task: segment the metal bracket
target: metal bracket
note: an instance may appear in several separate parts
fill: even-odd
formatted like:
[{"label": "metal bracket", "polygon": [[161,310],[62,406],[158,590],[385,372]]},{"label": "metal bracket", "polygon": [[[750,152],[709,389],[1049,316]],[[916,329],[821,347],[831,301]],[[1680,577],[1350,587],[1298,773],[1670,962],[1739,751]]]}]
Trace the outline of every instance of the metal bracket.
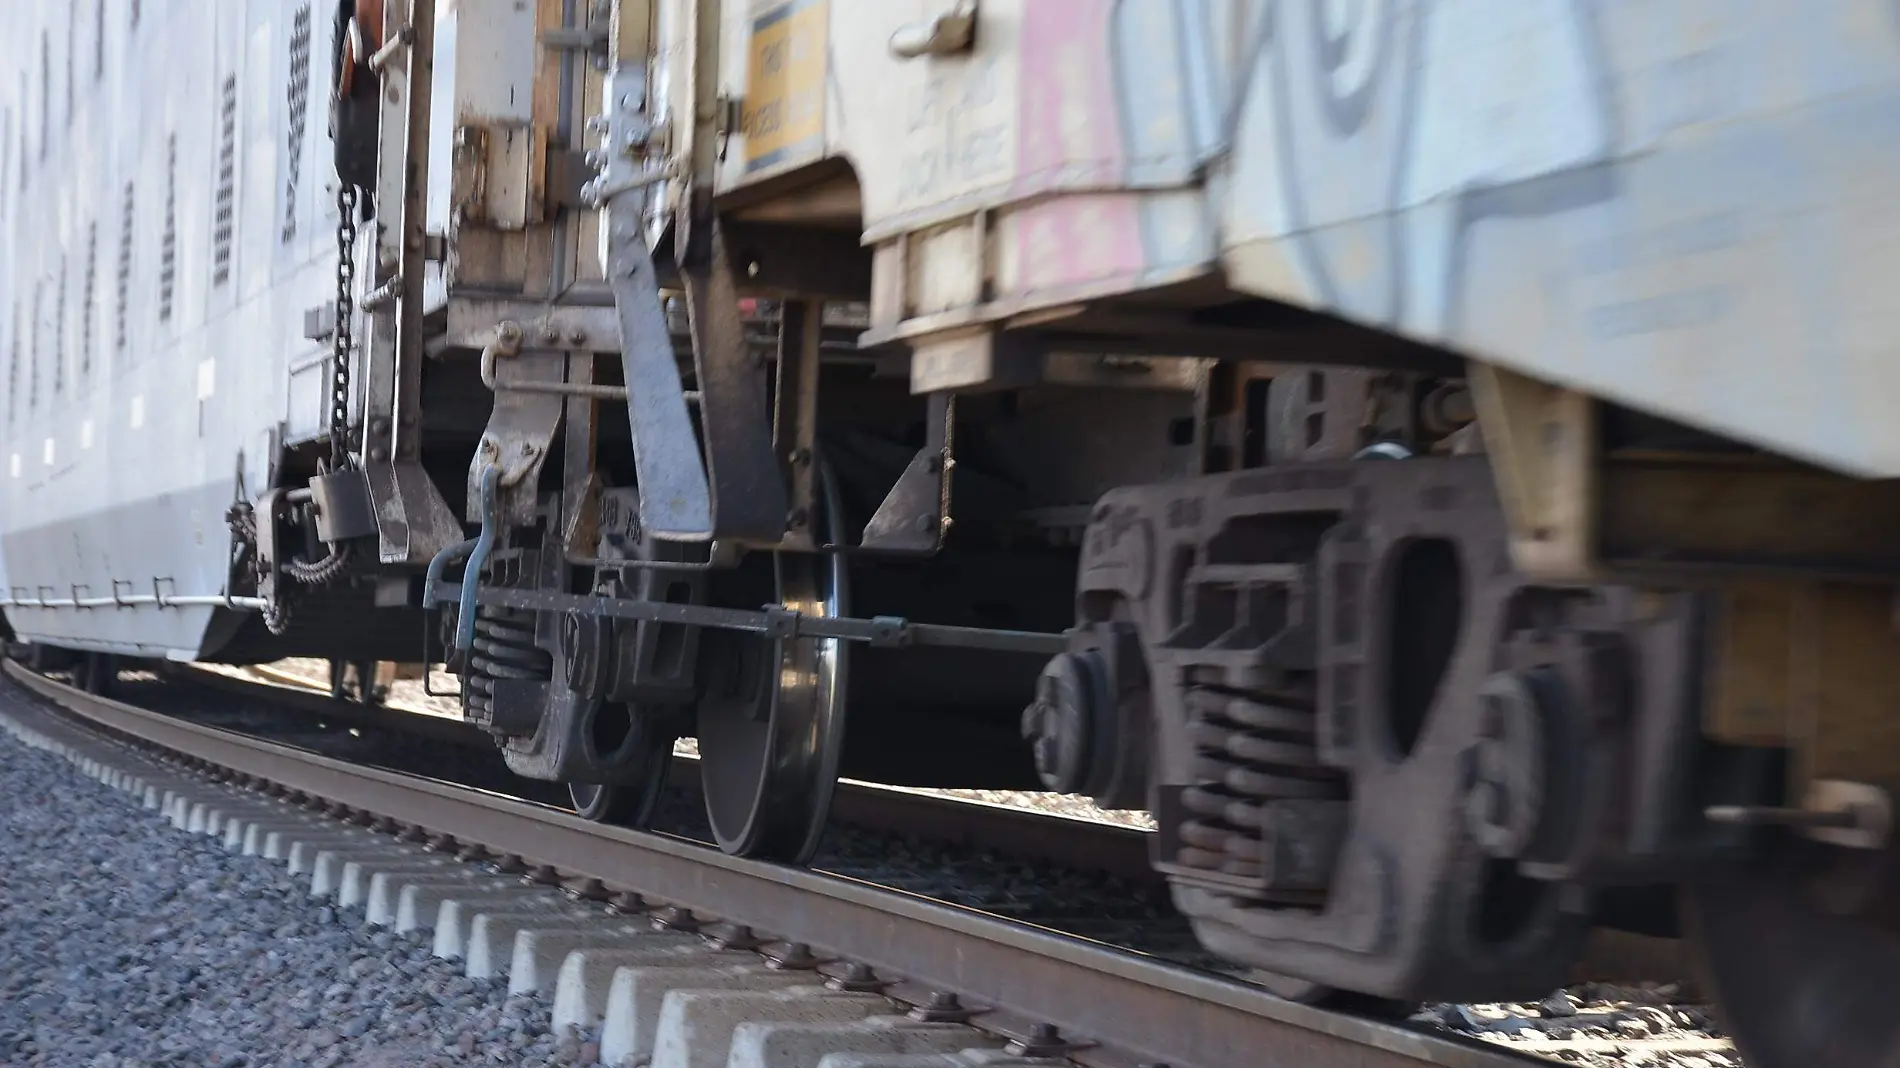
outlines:
[{"label": "metal bracket", "polygon": [[[561,397],[549,393],[508,388],[497,372],[498,382],[491,411],[468,475],[469,520],[477,519],[478,482],[488,465],[499,467],[502,490],[501,519],[508,526],[519,526],[534,521],[539,473],[550,457],[565,408]],[[567,362],[561,353],[542,351],[517,355],[507,362],[508,377],[521,381],[560,382]]]},{"label": "metal bracket", "polygon": [[911,59],[929,55],[948,55],[967,50],[973,45],[978,12],[978,0],[956,0],[948,10],[926,21],[911,23],[901,26],[889,40],[890,51],[896,58]]},{"label": "metal bracket", "polygon": [[564,27],[545,29],[540,38],[542,46],[551,50],[589,52],[603,55],[607,54],[610,38],[606,30],[593,27]]},{"label": "metal bracket", "polygon": [[465,536],[460,522],[421,463],[410,461],[394,462],[371,459],[364,468],[377,518],[379,559],[382,563],[421,565],[443,547],[455,543]]},{"label": "metal bracket", "polygon": [[[617,192],[607,203],[607,272],[620,328],[624,381],[640,387],[628,390],[627,403],[637,479],[641,487],[640,518],[643,528],[662,540],[701,541],[714,537],[712,498],[699,443],[690,415],[659,290],[656,270],[647,248],[644,233],[645,193],[636,189]],[[609,144],[617,144],[636,128],[645,128],[644,69],[619,66],[610,74],[606,95],[609,101]],[[618,168],[633,168],[633,161],[615,152],[602,178],[613,177]],[[716,424],[708,420],[709,435]]]},{"label": "metal bracket", "polygon": [[762,633],[771,638],[782,640],[792,640],[799,636],[800,613],[780,605],[765,606],[763,612],[765,624]]},{"label": "metal bracket", "polygon": [[930,394],[925,444],[913,458],[865,527],[860,546],[867,550],[904,553],[934,553],[940,548],[951,525],[951,481],[955,463],[953,452],[955,401],[951,393]]},{"label": "metal bracket", "polygon": [[286,490],[272,487],[259,497],[255,507],[257,572],[257,594],[266,604],[277,604],[279,600],[278,592],[280,555],[277,539],[277,519]]},{"label": "metal bracket", "polygon": [[753,355],[747,338],[719,218],[704,199],[693,209],[702,215],[689,229],[705,242],[687,238],[679,254],[701,396],[700,411],[706,442],[707,466],[712,487],[714,535],[717,539],[776,546],[786,530],[788,514],[786,489],[773,445],[766,363]]},{"label": "metal bracket", "polygon": [[[819,387],[821,330],[824,306],[822,301],[786,301],[781,310],[778,368],[775,380],[774,443],[787,472],[790,499],[784,548],[806,551],[814,549],[814,532],[819,514],[817,483],[818,460],[816,430]],[[825,531],[825,537],[834,541],[845,536],[843,531]]]},{"label": "metal bracket", "polygon": [[312,478],[309,483],[318,538],[327,544],[377,534],[377,526],[366,474],[360,470],[348,469]]}]

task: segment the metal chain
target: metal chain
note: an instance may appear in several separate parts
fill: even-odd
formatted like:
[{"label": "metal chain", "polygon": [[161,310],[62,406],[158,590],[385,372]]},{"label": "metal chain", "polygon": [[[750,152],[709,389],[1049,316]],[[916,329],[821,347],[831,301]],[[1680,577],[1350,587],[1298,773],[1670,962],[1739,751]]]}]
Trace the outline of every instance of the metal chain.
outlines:
[{"label": "metal chain", "polygon": [[332,334],[332,393],[328,427],[331,471],[339,471],[352,466],[346,438],[351,376],[352,322],[354,311],[353,285],[355,276],[354,247],[356,242],[357,188],[345,181],[339,181],[337,200],[339,218],[337,228],[338,259],[335,307],[336,319]]}]

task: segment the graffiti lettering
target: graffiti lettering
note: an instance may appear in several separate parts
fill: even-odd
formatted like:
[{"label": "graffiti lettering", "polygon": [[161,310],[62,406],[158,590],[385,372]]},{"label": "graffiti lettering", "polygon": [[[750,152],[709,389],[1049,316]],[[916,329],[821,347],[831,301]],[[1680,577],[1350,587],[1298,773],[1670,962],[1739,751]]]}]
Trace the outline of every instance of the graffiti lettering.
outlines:
[{"label": "graffiti lettering", "polygon": [[987,57],[960,74],[932,73],[910,110],[900,197],[907,200],[927,197],[943,189],[972,184],[996,175],[1008,167],[1007,149],[1011,128],[997,84],[997,60]]},{"label": "graffiti lettering", "polygon": [[1618,272],[1642,265],[1665,262],[1727,250],[1740,244],[1746,239],[1746,222],[1739,209],[1727,209],[1642,231],[1613,233],[1601,239],[1588,241],[1578,247],[1574,258],[1578,272],[1586,275]]},{"label": "graffiti lettering", "polygon": [[1725,319],[1738,302],[1733,287],[1709,286],[1668,294],[1607,305],[1590,310],[1585,316],[1585,328],[1592,337],[1602,340],[1698,328]]}]

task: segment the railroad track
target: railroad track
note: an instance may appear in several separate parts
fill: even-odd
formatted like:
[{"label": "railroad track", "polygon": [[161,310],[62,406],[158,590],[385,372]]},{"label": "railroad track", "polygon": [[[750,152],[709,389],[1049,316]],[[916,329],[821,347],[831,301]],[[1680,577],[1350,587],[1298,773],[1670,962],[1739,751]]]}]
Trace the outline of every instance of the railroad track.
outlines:
[{"label": "railroad track", "polygon": [[[1158,889],[1164,884],[1149,864],[1149,832],[1129,826],[898,787],[842,779],[832,797],[831,819],[836,825],[927,838],[935,842],[1107,874]],[[491,735],[470,723],[389,707],[334,700],[324,691],[292,674],[271,672],[264,682],[201,668],[174,668],[172,675],[181,681],[255,702],[284,705],[305,715],[366,729],[414,735],[488,757],[500,766]],[[667,781],[694,810],[700,806],[699,761],[694,755],[676,754]],[[520,793],[531,781],[515,778],[503,792]]]},{"label": "railroad track", "polygon": [[315,889],[366,905],[370,921],[434,926],[437,948],[463,957],[471,970],[507,970],[511,985],[551,992],[559,1021],[603,1020],[601,1059],[609,1064],[651,1058],[655,1064],[816,1063],[820,1052],[877,1054],[854,1063],[924,1066],[1058,1059],[1106,1068],[1259,1064],[1495,1068],[1544,1062],[1416,1025],[1335,1013],[1283,1001],[1255,987],[1098,943],[853,879],[738,860],[684,839],[593,824],[548,806],[340,761],[96,698],[7,664],[9,675],[59,708],[14,706],[12,730],[66,754],[97,778],[140,795],[176,823],[278,856],[310,873]]},{"label": "railroad track", "polygon": [[[833,799],[831,822],[841,827],[927,839],[944,846],[1103,874],[1127,881],[1128,888],[1166,897],[1165,881],[1150,867],[1150,832],[1130,826],[964,797],[953,793],[841,780]],[[287,705],[311,717],[373,729],[416,734],[493,758],[494,744],[486,732],[462,721],[400,708],[334,700],[324,686],[304,676],[267,667],[249,669],[250,678],[215,669],[173,666],[172,677],[248,700]],[[1593,931],[1585,956],[1573,972],[1571,983],[1623,983],[1638,977],[1674,983],[1685,1000],[1696,1000],[1686,948],[1678,940],[1607,929]],[[669,773],[669,787],[682,793],[683,807],[696,812],[701,806],[698,759],[690,755],[677,755]],[[560,803],[557,790],[503,773],[501,792]],[[684,830],[677,824],[667,829],[701,839],[704,830]],[[1197,963],[1208,962],[1203,954],[1186,954]]]}]

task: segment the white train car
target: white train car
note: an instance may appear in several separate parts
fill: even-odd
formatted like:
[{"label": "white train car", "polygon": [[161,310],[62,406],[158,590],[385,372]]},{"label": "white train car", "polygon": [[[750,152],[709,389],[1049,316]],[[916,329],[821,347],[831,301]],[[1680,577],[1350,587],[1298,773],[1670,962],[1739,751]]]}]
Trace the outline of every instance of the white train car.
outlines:
[{"label": "white train car", "polygon": [[292,369],[322,358],[326,347],[304,336],[304,310],[335,300],[335,173],[326,135],[330,15],[308,3],[112,3],[13,3],[0,10],[0,28],[21,46],[4,87],[4,168],[5,402],[0,407],[0,577],[13,630],[25,638],[68,648],[189,659],[205,651],[210,623],[228,591],[231,543],[225,512],[269,485],[290,424]]}]

